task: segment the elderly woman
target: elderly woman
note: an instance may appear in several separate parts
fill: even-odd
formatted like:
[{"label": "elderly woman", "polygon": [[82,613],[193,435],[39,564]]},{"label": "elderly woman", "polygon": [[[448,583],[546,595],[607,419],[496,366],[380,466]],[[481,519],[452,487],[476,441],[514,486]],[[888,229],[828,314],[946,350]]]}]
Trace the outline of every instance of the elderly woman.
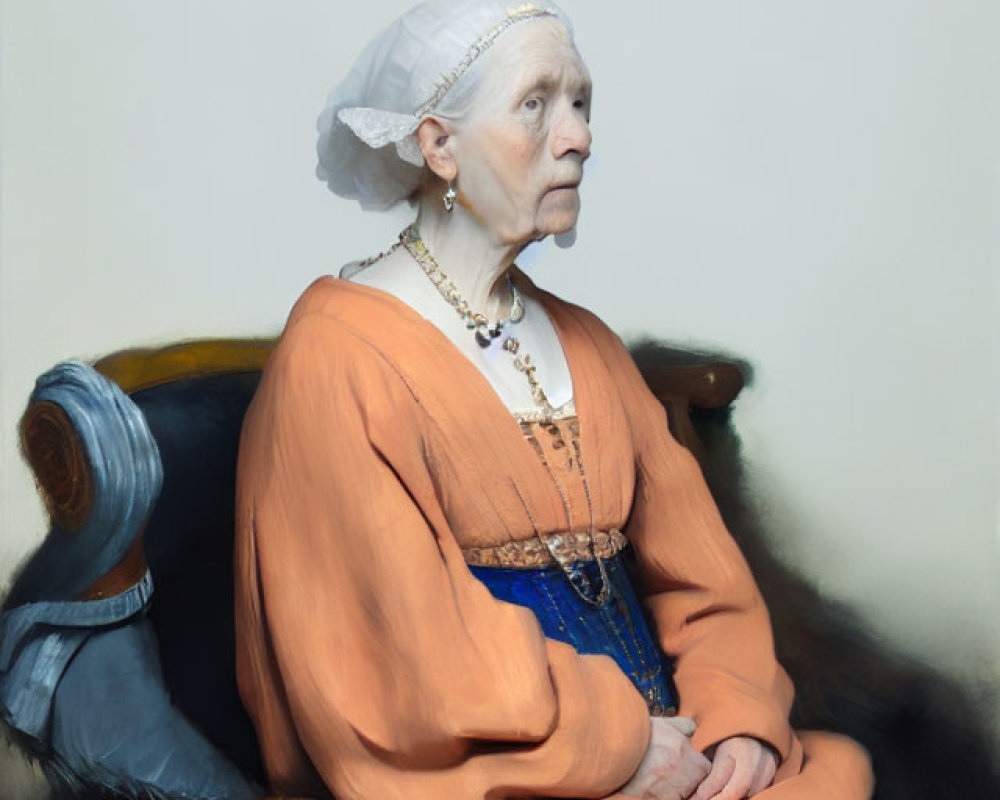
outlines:
[{"label": "elderly woman", "polygon": [[793,689],[774,657],[768,616],[748,569],[722,523],[692,457],[670,437],[663,409],[647,389],[619,339],[593,315],[536,287],[513,263],[524,247],[549,235],[571,237],[580,210],[578,188],[590,150],[591,85],[564,14],[553,5],[435,1],[408,11],[369,45],[320,118],[319,173],[333,191],[376,210],[409,199],[420,211],[392,249],[311,285],[294,308],[245,421],[239,464],[237,570],[238,675],[243,698],[255,723],[272,788],[282,793],[347,798],[504,798],[529,796],[671,798],[863,798],[871,793],[867,759],[851,741],[820,734],[795,736],[787,722]]}]

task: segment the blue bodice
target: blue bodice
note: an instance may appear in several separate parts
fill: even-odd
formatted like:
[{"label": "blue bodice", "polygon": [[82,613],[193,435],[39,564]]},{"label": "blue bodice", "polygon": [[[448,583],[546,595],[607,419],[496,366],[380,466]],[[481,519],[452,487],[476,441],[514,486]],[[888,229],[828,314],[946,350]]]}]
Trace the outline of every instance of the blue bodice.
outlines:
[{"label": "blue bodice", "polygon": [[472,566],[471,571],[498,599],[530,608],[535,614],[546,637],[567,643],[583,654],[604,654],[613,658],[643,696],[652,715],[670,715],[676,712],[677,696],[670,677],[670,663],[655,641],[631,582],[627,565],[632,550],[626,549],[604,560],[610,590],[602,603],[600,598],[603,579],[596,561],[578,561],[571,566],[567,575],[559,565],[531,568],[515,568]]}]

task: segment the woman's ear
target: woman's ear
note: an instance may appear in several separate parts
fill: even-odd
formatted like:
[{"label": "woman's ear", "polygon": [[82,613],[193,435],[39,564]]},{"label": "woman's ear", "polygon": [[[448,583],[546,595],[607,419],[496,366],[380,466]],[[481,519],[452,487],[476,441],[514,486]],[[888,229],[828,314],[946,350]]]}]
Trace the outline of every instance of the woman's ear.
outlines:
[{"label": "woman's ear", "polygon": [[457,175],[457,168],[450,146],[451,131],[445,122],[430,116],[421,122],[416,132],[417,142],[424,159],[430,170],[444,181],[453,181]]}]

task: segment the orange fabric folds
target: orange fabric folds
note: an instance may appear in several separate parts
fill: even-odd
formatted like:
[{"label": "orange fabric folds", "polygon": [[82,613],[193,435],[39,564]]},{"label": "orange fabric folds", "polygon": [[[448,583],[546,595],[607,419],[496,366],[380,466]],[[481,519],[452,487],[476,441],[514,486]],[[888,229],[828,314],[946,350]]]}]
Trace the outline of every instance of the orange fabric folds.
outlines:
[{"label": "orange fabric folds", "polygon": [[[272,789],[285,794],[380,800],[407,798],[606,797],[628,780],[646,751],[650,727],[644,700],[609,657],[579,655],[568,646],[544,638],[530,610],[497,601],[466,567],[460,548],[502,544],[568,528],[564,506],[513,420],[479,373],[431,324],[386,293],[333,279],[320,279],[301,298],[268,365],[244,426],[238,473],[236,576],[237,672],[242,696],[255,723]],[[670,438],[661,406],[650,396],[620,342],[593,316],[536,290],[549,310],[570,364],[598,529],[623,527],[639,553],[645,595],[665,651],[677,659],[681,712],[697,717],[699,747],[739,733],[770,742],[784,758],[781,778],[799,774],[803,752],[787,723],[792,687],[774,659],[767,614],[740,554],[723,527],[693,459]],[[797,797],[854,797],[822,794],[822,780]]]}]

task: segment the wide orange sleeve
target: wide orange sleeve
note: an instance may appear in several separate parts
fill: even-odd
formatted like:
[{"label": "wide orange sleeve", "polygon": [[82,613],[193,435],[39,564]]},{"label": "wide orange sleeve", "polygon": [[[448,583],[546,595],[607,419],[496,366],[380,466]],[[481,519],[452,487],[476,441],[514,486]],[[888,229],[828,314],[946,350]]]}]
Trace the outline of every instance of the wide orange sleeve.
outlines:
[{"label": "wide orange sleeve", "polygon": [[649,390],[622,342],[595,316],[579,308],[576,312],[618,387],[630,423],[637,461],[637,487],[626,531],[636,550],[644,585],[640,587],[664,651],[676,661],[674,678],[680,697],[680,714],[695,718],[698,726],[692,743],[703,751],[731,736],[749,736],[770,744],[781,757],[774,785],[757,796],[763,800],[863,800],[872,796],[873,780],[868,754],[853,740],[829,732],[794,732],[788,719],[794,693],[790,678],[775,658],[769,614],[741,552],[726,529],[695,458],[670,434],[665,409]]},{"label": "wide orange sleeve", "polygon": [[544,638],[531,611],[495,600],[468,570],[435,495],[421,406],[397,370],[375,349],[341,322],[312,312],[293,320],[268,364],[245,423],[238,472],[237,569],[237,671],[241,694],[256,726],[272,789],[292,795],[313,790],[321,783],[339,798],[407,798],[602,797],[623,784],[633,774],[647,747],[650,726],[644,701],[610,658],[578,655],[571,647]]},{"label": "wide orange sleeve", "polygon": [[581,310],[584,322],[619,389],[631,429],[636,456],[637,485],[626,533],[636,549],[643,584],[640,588],[654,620],[661,646],[675,661],[675,680],[681,699],[680,713],[694,717],[699,725],[693,741],[701,750],[734,735],[749,735],[770,744],[786,759],[796,743],[787,719],[794,693],[791,683],[775,657],[768,613],[744,558],[725,527],[694,457],[671,436],[664,407],[650,392],[627,351],[618,338],[594,316]]}]

